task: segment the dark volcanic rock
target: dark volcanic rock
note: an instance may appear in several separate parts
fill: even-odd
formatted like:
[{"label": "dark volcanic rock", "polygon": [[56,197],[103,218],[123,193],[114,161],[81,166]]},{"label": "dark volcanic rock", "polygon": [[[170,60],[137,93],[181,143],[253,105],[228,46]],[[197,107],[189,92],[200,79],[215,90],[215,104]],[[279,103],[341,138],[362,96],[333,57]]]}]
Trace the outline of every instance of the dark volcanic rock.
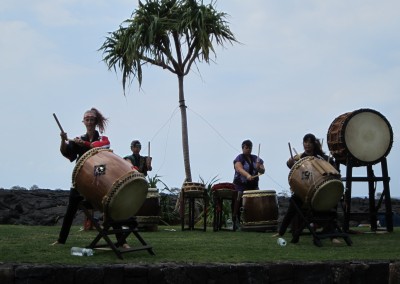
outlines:
[{"label": "dark volcanic rock", "polygon": [[[61,224],[63,218],[67,207],[69,196],[69,190],[33,189],[35,190],[15,189],[10,190],[0,188],[0,224],[42,225],[57,225]],[[361,223],[368,224],[369,201],[368,198],[353,198],[351,206],[352,213],[350,226],[356,226]],[[283,196],[278,196],[279,214],[279,221],[281,221],[288,207],[289,199]],[[400,199],[392,199],[392,210],[394,213],[394,224],[398,223],[400,218]],[[84,213],[79,210],[74,221],[74,225],[83,225]],[[385,212],[384,201],[379,212]],[[339,205],[338,211],[339,215],[343,213]],[[171,199],[171,202],[175,202],[175,199]]]},{"label": "dark volcanic rock", "polygon": [[[30,190],[25,190],[21,189],[17,190],[12,190],[0,189],[0,224],[42,225],[53,225],[60,224],[65,213],[68,202],[69,195],[69,191],[65,190],[50,190],[46,189]],[[82,224],[84,217],[82,212],[78,211],[78,212],[73,224]]]}]

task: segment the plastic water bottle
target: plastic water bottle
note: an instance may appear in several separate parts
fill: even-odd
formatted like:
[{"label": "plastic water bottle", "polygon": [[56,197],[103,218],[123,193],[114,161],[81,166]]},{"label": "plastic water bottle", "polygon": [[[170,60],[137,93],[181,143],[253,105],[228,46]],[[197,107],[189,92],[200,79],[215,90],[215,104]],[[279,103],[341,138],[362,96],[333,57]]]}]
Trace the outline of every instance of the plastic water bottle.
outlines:
[{"label": "plastic water bottle", "polygon": [[226,220],[226,226],[228,229],[232,229],[233,227],[233,223],[231,219],[230,218]]},{"label": "plastic water bottle", "polygon": [[281,246],[286,246],[286,240],[282,238],[278,238],[277,240],[277,244]]},{"label": "plastic water bottle", "polygon": [[93,256],[93,250],[89,248],[72,247],[71,250],[71,255],[76,256]]}]

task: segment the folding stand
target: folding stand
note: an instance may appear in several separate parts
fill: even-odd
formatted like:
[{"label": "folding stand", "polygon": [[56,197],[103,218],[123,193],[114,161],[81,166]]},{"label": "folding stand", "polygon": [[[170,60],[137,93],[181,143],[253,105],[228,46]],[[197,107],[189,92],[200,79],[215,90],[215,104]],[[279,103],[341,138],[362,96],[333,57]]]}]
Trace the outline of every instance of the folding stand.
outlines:
[{"label": "folding stand", "polygon": [[[112,249],[119,259],[123,259],[122,253],[126,253],[135,251],[146,250],[152,255],[156,255],[155,254],[152,249],[152,246],[148,245],[144,240],[138,233],[138,224],[135,217],[125,220],[120,221],[106,220],[103,223],[100,227],[99,221],[92,215],[88,206],[87,202],[84,201],[79,204],[79,208],[83,210],[88,219],[92,220],[92,223],[98,232],[97,236],[95,238],[87,248],[95,249],[98,248],[110,247]],[[114,243],[109,237],[109,235],[113,235],[120,234],[125,239],[132,233],[142,245],[130,248],[126,248],[118,247],[118,243]],[[106,244],[97,244],[103,238]]]},{"label": "folding stand", "polygon": [[[352,242],[350,238],[347,233],[344,233],[338,225],[336,219],[337,215],[336,211],[326,212],[316,212],[309,208],[305,209],[298,206],[294,200],[290,199],[290,201],[296,210],[297,214],[301,221],[298,228],[292,228],[292,232],[293,238],[292,242],[297,243],[301,234],[305,227],[309,230],[313,237],[313,242],[316,246],[321,247],[322,245],[321,239],[330,238],[343,238],[347,245],[351,246]],[[321,232],[317,232],[312,224],[317,224],[322,227],[327,226],[331,228],[331,232],[324,232],[324,230]]]}]

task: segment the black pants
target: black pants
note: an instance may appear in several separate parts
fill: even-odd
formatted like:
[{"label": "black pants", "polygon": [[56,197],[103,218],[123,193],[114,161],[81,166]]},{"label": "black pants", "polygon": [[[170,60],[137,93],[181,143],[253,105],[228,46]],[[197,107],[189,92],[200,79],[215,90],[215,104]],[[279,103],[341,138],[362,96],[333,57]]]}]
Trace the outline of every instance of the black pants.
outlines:
[{"label": "black pants", "polygon": [[65,244],[69,234],[71,226],[77,212],[79,204],[83,199],[83,198],[75,188],[71,188],[70,191],[69,200],[66,213],[65,213],[61,229],[59,235],[58,242],[62,244]]},{"label": "black pants", "polygon": [[[296,195],[292,195],[289,201],[289,204],[288,209],[282,221],[279,231],[279,235],[283,236],[285,233],[288,227],[293,221],[298,221],[296,222],[297,224],[299,220],[295,220],[295,218],[299,218],[298,213],[293,202],[297,205],[298,208],[301,208],[303,204],[302,200],[298,197]],[[299,229],[297,228],[292,228],[292,231]]]}]

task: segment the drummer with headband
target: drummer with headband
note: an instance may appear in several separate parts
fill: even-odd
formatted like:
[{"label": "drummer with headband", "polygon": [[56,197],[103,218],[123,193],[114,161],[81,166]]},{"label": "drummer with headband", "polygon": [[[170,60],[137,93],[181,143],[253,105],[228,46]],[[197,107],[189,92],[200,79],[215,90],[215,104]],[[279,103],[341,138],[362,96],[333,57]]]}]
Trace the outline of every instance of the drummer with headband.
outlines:
[{"label": "drummer with headband", "polygon": [[[86,133],[78,137],[69,140],[66,132],[64,132],[55,115],[56,120],[61,130],[61,138],[60,151],[63,156],[72,162],[76,160],[77,162],[81,156],[91,149],[99,147],[108,148],[110,147],[110,142],[107,136],[99,135],[104,132],[108,122],[108,119],[103,116],[102,113],[95,108],[92,108],[83,114],[83,123],[86,129]],[[79,204],[83,199],[76,188],[71,188],[70,191],[69,200],[66,213],[65,213],[61,229],[59,234],[59,238],[51,245],[61,244],[65,244],[67,239],[76,213],[78,209]],[[121,236],[118,241],[120,245],[126,248],[129,247],[126,243],[124,238]],[[99,131],[96,130],[97,127]]]},{"label": "drummer with headband", "polygon": [[[335,167],[334,159],[326,155],[322,149],[322,146],[320,140],[316,138],[314,134],[308,133],[303,138],[303,144],[304,152],[300,154],[295,153],[295,156],[293,156],[291,151],[290,144],[289,145],[291,156],[287,162],[287,166],[291,169],[295,163],[301,159],[309,156],[313,156],[327,161]],[[277,236],[282,237],[285,233],[289,225],[292,224],[292,234],[296,230],[299,224],[300,220],[295,207],[292,202],[296,202],[295,203],[299,209],[303,206],[303,202],[300,197],[295,194],[292,194],[289,203],[288,209],[283,219],[279,229],[278,233],[272,236]],[[338,239],[332,237],[332,243],[341,243]],[[298,236],[290,241],[293,243],[297,243],[299,241]],[[324,228],[324,230],[332,230],[332,228]]]},{"label": "drummer with headband", "polygon": [[258,156],[252,154],[253,143],[249,140],[242,141],[242,153],[235,158],[233,162],[235,171],[233,183],[237,192],[238,190],[238,198],[236,204],[235,202],[234,214],[233,218],[236,219],[236,222],[240,222],[240,213],[239,209],[241,206],[243,191],[248,190],[259,190],[259,176],[265,173],[264,161]]}]

